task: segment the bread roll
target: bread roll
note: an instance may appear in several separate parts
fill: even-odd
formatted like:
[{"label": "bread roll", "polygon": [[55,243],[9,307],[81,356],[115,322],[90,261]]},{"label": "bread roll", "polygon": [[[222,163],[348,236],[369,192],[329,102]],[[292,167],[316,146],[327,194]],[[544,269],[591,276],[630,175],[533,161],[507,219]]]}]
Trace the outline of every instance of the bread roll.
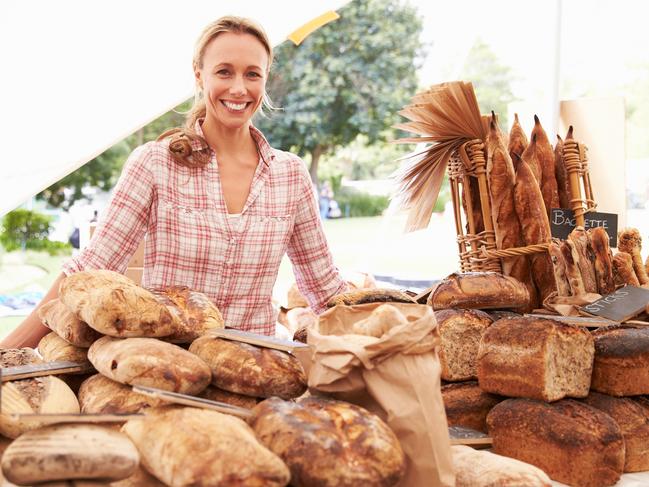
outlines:
[{"label": "bread roll", "polygon": [[412,304],[414,301],[406,294],[400,291],[392,289],[377,288],[375,289],[368,289],[356,290],[341,294],[335,296],[329,300],[326,307],[332,307],[338,305],[354,305],[379,302],[399,302]]},{"label": "bread roll", "polygon": [[143,419],[128,421],[122,429],[137,446],[141,456],[142,465],[151,473],[167,485],[176,486],[202,486],[206,487],[251,486],[277,487],[286,485],[290,478],[289,470],[277,456],[259,443],[250,427],[241,419],[213,411],[190,408],[167,407],[151,409]]},{"label": "bread roll", "polygon": [[595,353],[591,388],[596,391],[614,396],[628,396],[649,394],[649,329],[642,328],[638,329],[615,327],[599,328],[593,334],[595,345]]},{"label": "bread roll", "polygon": [[151,292],[161,304],[165,305],[171,314],[175,316],[176,330],[173,334],[164,339],[173,343],[189,343],[211,329],[224,328],[224,322],[221,313],[205,294],[191,290],[184,286],[172,286],[154,290]]},{"label": "bread roll", "polygon": [[468,381],[443,385],[441,389],[447,420],[449,426],[461,426],[473,429],[478,431],[487,432],[486,421],[487,413],[504,398],[482,391],[479,386],[477,381]]},{"label": "bread roll", "polygon": [[36,378],[5,382],[0,387],[0,434],[10,438],[16,438],[26,431],[39,428],[42,424],[36,421],[25,421],[14,418],[13,414],[75,413],[80,413],[79,404],[73,391],[60,379],[53,376],[45,376]]},{"label": "bread roll", "polygon": [[588,393],[593,365],[594,343],[592,336],[584,329],[550,320],[531,317],[501,319],[489,327],[483,335],[478,354],[478,377],[480,386],[484,391],[511,397],[524,397],[549,401],[553,401],[566,397],[585,397]]},{"label": "bread roll", "polygon": [[649,470],[649,413],[639,404],[628,398],[618,398],[592,391],[583,401],[587,404],[606,413],[614,419],[619,426],[624,437],[625,445],[625,472],[636,472]]},{"label": "bread roll", "polygon": [[355,405],[321,398],[310,397],[293,403],[274,398],[261,402],[254,410],[254,415],[250,423],[260,441],[286,462],[291,472],[291,485],[295,487],[334,487],[345,486],[384,487],[396,485],[405,473],[405,456],[395,435],[385,423],[377,416]]},{"label": "bread roll", "polygon": [[431,305],[435,310],[454,308],[485,309],[506,308],[523,308],[529,305],[529,293],[524,285],[512,277],[492,272],[471,272],[462,274],[456,273],[452,274],[443,280],[430,295],[427,304]]},{"label": "bread roll", "polygon": [[501,487],[505,486],[538,487],[551,487],[551,480],[542,470],[532,465],[483,450],[479,451],[464,445],[451,446],[454,468],[456,475],[456,487]]},{"label": "bread roll", "polygon": [[46,362],[59,361],[69,361],[79,363],[83,363],[87,362],[87,349],[74,346],[61,338],[56,333],[52,332],[46,335],[39,341],[38,350],[41,355]]},{"label": "bread roll", "polygon": [[487,422],[489,433],[493,440],[493,452],[538,466],[554,480],[576,487],[601,487],[613,485],[618,481],[624,469],[625,453],[624,440],[618,424],[608,415],[590,406],[574,400],[561,400],[551,404],[527,399],[508,399],[496,405],[488,415]]},{"label": "bread roll", "polygon": [[253,397],[226,391],[217,387],[209,385],[200,395],[200,397],[209,400],[221,402],[248,409],[254,408],[260,399]]},{"label": "bread roll", "polygon": [[477,378],[477,356],[480,342],[483,334],[493,321],[485,312],[476,310],[448,309],[436,311],[435,315],[441,340],[441,346],[439,352],[439,356],[442,368],[441,379],[448,381],[461,381]]},{"label": "bread roll", "polygon": [[38,430],[26,432],[9,446],[2,459],[2,470],[7,479],[21,485],[51,481],[79,479],[121,479],[129,477],[135,470],[139,462],[139,455],[134,445],[124,434],[101,426],[87,424],[49,425]]},{"label": "bread roll", "polygon": [[64,340],[69,343],[78,347],[87,348],[102,335],[82,321],[63,304],[60,299],[56,298],[42,305],[38,310],[39,317],[44,325],[49,328]]},{"label": "bread roll", "polygon": [[100,374],[97,374],[90,377],[83,382],[79,389],[78,397],[82,413],[91,414],[130,414],[139,412],[142,409],[164,404],[164,401],[136,393],[128,386],[112,380]]},{"label": "bread roll", "polygon": [[60,283],[59,298],[64,305],[95,330],[106,335],[118,337],[161,337],[171,335],[177,326],[176,321],[167,308],[160,304],[150,292],[136,285],[133,281],[118,273],[106,270],[81,271],[67,277]]},{"label": "bread roll", "polygon": [[187,394],[197,394],[206,388],[211,379],[211,373],[208,365],[195,355],[176,345],[149,338],[138,338],[118,339],[106,336],[96,341],[90,348],[88,352],[88,358],[98,372],[111,379],[123,384],[147,386]]},{"label": "bread roll", "polygon": [[612,293],[615,289],[615,284],[613,274],[612,256],[610,248],[608,235],[602,227],[593,228],[588,231],[589,244],[594,254],[594,264],[597,282],[597,292],[603,296]]},{"label": "bread roll", "polygon": [[306,391],[306,375],[300,363],[296,357],[287,353],[276,350],[258,347],[243,343],[207,336],[203,336],[193,342],[188,350],[202,359],[208,365],[212,372],[212,384],[227,391],[255,397],[267,397],[276,396],[286,399],[298,397]]},{"label": "bread roll", "polygon": [[395,307],[389,304],[383,304],[374,309],[368,317],[355,323],[352,328],[354,333],[361,335],[373,336],[377,338],[381,338],[385,334],[389,332],[393,327],[405,325],[409,322],[404,315]]}]

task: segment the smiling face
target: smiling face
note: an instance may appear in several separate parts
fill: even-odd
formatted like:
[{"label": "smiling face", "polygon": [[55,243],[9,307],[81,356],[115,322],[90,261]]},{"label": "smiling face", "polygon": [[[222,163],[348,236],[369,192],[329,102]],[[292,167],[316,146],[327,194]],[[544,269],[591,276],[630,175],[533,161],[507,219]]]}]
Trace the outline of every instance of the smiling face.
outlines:
[{"label": "smiling face", "polygon": [[206,106],[206,121],[209,120],[210,125],[219,126],[229,129],[237,129],[248,125],[252,117],[260,105],[265,91],[266,78],[268,70],[269,56],[261,42],[254,35],[226,32],[220,34],[210,42],[204,52],[201,66],[195,72],[197,82],[204,95]]}]

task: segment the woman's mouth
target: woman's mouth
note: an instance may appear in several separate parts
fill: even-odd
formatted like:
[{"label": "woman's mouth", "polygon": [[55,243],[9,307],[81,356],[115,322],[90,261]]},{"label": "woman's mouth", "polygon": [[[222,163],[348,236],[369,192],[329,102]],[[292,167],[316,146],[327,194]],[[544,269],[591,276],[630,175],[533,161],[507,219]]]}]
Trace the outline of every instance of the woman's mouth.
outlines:
[{"label": "woman's mouth", "polygon": [[236,113],[240,113],[244,111],[248,106],[250,102],[235,103],[229,101],[221,100],[221,102],[226,108],[229,112]]}]

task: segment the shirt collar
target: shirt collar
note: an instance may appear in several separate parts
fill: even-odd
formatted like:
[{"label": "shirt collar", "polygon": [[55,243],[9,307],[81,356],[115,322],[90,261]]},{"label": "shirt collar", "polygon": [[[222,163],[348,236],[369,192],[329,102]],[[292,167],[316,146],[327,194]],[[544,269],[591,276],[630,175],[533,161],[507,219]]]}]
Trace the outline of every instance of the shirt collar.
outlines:
[{"label": "shirt collar", "polygon": [[[250,132],[256,144],[262,160],[269,167],[275,156],[274,151],[260,130],[255,127],[251,123],[250,128]],[[197,140],[191,140],[190,144],[193,150],[198,151],[208,149],[210,148],[205,140],[201,125],[204,119],[200,119],[196,121],[194,128],[195,132],[200,138]]]}]

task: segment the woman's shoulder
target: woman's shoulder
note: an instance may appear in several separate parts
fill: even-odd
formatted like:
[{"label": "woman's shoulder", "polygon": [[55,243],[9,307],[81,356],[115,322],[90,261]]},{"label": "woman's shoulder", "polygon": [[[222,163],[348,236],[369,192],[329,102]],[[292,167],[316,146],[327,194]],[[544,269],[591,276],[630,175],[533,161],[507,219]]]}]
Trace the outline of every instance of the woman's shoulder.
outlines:
[{"label": "woman's shoulder", "polygon": [[142,166],[146,166],[152,170],[155,168],[169,168],[174,166],[174,162],[169,149],[169,140],[162,140],[160,141],[149,141],[137,147],[132,151],[128,161],[129,165]]},{"label": "woman's shoulder", "polygon": [[277,170],[295,175],[303,175],[306,171],[308,174],[305,161],[297,155],[290,152],[272,148],[273,158],[272,167]]}]

